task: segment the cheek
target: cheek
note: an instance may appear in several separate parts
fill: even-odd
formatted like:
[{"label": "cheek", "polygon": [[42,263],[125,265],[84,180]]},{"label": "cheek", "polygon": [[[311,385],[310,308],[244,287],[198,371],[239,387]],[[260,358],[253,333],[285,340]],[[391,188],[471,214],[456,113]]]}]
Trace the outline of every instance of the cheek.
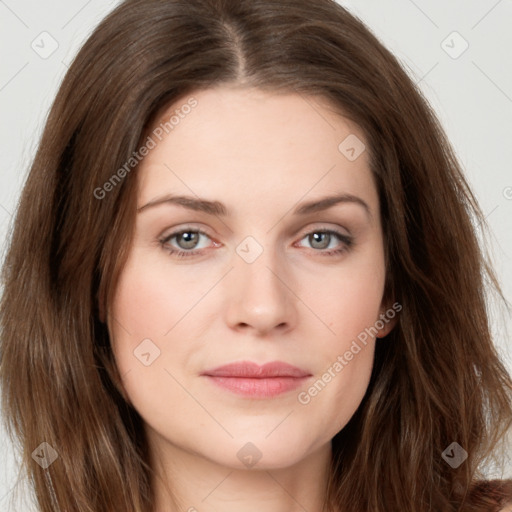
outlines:
[{"label": "cheek", "polygon": [[334,309],[331,305],[331,313],[333,320],[331,329],[335,332],[337,337],[345,342],[356,338],[367,329],[373,326],[378,318],[379,310],[381,303],[381,288],[374,282],[355,282],[350,288],[351,281],[345,281],[346,287],[331,303],[337,305]]},{"label": "cheek", "polygon": [[354,258],[345,266],[341,266],[335,275],[326,276],[319,281],[326,293],[309,293],[310,306],[328,326],[330,330],[324,329],[326,334],[317,338],[318,342],[316,346],[322,355],[323,364],[317,380],[304,396],[303,402],[306,406],[309,400],[315,409],[324,411],[323,416],[334,427],[335,433],[345,425],[359,405],[365,393],[371,376],[377,330],[376,323],[379,319],[385,276],[383,253],[377,249],[374,253],[368,252],[358,258]]},{"label": "cheek", "polygon": [[[133,251],[130,256],[120,276],[112,306],[109,311],[109,329],[111,342],[117,365],[122,376],[126,375],[129,382],[143,371],[145,381],[151,386],[151,375],[160,364],[164,350],[165,333],[169,330],[176,321],[173,312],[179,310],[179,299],[162,279],[161,272],[157,272],[154,265],[143,265],[143,260],[137,255],[137,251]],[[143,366],[147,362],[151,362],[150,366]]]},{"label": "cheek", "polygon": [[198,323],[194,319],[198,311],[205,315],[204,303],[200,303],[201,309],[196,307],[209,288],[213,287],[216,277],[207,269],[200,272],[184,265],[180,266],[172,265],[160,256],[156,258],[155,253],[135,246],[132,251],[121,273],[112,305],[109,314],[109,330],[113,353],[126,389],[133,400],[145,399],[140,393],[158,397],[162,389],[168,388],[170,376],[165,370],[171,370],[189,357],[195,349],[194,344],[178,342],[190,338],[192,330],[198,328]]},{"label": "cheek", "polygon": [[329,328],[331,336],[327,332],[323,339],[331,348],[328,353],[335,349],[340,350],[348,343],[369,328],[374,326],[379,317],[385,280],[384,261],[380,251],[376,250],[374,254],[368,253],[354,256],[334,272],[325,274],[314,281],[315,285],[303,284],[303,293],[308,298],[304,301]]},{"label": "cheek", "polygon": [[[340,431],[348,422],[360,405],[368,387],[372,370],[375,341],[371,340],[365,345],[359,343],[341,354],[341,358],[331,368],[329,376],[332,380],[327,385],[332,386],[331,392],[325,395],[326,404],[318,404],[321,409],[325,411],[324,418],[331,426],[333,435]],[[352,354],[349,361],[347,354]],[[327,375],[323,374],[324,380]]]},{"label": "cheek", "polygon": [[[317,347],[322,363],[318,365],[319,370],[314,381],[298,397],[298,402],[305,411],[312,429],[324,430],[331,438],[346,425],[359,406],[367,390],[373,367],[374,351],[376,342],[374,327],[379,309],[379,295],[362,287],[358,292],[345,299],[337,297],[338,308],[332,310],[329,328],[334,332],[317,338]],[[324,305],[324,312],[329,309]]]},{"label": "cheek", "polygon": [[177,330],[181,327],[182,322],[187,322],[186,315],[195,305],[211,284],[203,279],[197,272],[193,273],[191,267],[173,265],[160,256],[156,258],[154,252],[141,249],[136,247],[131,254],[120,276],[111,312],[113,330],[119,339],[126,338],[128,333],[130,338],[140,341],[145,338],[152,338],[166,340],[171,336],[165,336],[178,325]]},{"label": "cheek", "polygon": [[138,259],[132,258],[127,263],[120,277],[112,309],[112,317],[123,326],[128,332],[139,335],[148,336],[152,334],[161,334],[172,325],[173,316],[172,312],[179,309],[180,298],[162,277],[161,272],[158,272],[154,266],[140,264]]}]

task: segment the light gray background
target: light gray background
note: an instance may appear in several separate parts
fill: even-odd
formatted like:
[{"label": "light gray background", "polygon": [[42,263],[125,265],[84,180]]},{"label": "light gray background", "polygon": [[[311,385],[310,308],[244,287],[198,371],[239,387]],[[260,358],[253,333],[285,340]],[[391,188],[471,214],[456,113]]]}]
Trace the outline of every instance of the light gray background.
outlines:
[{"label": "light gray background", "polygon": [[[488,247],[508,301],[512,301],[512,234],[510,218],[512,214],[512,28],[512,0],[429,1],[423,0],[340,0],[342,4],[363,20],[370,28],[401,61],[434,107],[464,167],[492,231]],[[0,162],[0,238],[4,241],[28,167],[35,151],[48,110],[69,64],[81,45],[101,19],[120,2],[93,0],[0,0],[1,73],[0,78]],[[30,510],[28,502],[17,501],[9,507],[17,471],[12,448],[4,432],[0,430],[0,457],[4,463],[0,468],[0,510]],[[512,370],[512,349],[510,345],[510,317],[496,313],[492,320],[498,347],[508,367]],[[57,49],[49,56],[53,44]]]}]

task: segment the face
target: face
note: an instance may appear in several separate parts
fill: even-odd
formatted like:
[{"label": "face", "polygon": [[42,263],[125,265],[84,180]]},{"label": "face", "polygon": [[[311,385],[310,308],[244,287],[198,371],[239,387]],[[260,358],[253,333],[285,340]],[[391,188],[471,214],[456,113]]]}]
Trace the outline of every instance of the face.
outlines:
[{"label": "face", "polygon": [[[384,319],[390,304],[382,304],[385,278],[384,250],[377,191],[370,172],[364,134],[352,123],[332,111],[323,99],[291,94],[275,94],[225,86],[197,92],[170,107],[160,120],[165,123],[175,116],[165,131],[157,123],[147,142],[148,151],[137,170],[139,189],[134,240],[107,317],[112,345],[127,397],[143,419],[151,444],[163,451],[172,447],[229,467],[243,468],[248,454],[259,457],[258,468],[288,467],[329,444],[357,409],[369,384],[376,338],[388,333],[394,321]],[[268,367],[270,373],[246,374],[248,364],[214,373],[219,366],[250,361],[258,366],[279,362]]]}]

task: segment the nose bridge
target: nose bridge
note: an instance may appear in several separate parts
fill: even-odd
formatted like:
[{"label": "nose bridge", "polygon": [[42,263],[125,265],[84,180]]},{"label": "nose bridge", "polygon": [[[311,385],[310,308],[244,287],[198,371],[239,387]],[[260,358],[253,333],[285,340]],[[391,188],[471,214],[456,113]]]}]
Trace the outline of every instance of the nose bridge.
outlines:
[{"label": "nose bridge", "polygon": [[230,282],[227,286],[229,296],[228,321],[234,327],[241,325],[251,326],[258,331],[267,331],[275,327],[293,323],[293,295],[288,288],[284,262],[271,242],[271,235],[264,238],[270,243],[265,246],[253,236],[248,236],[238,244],[235,250],[233,265],[234,269],[230,274]]}]

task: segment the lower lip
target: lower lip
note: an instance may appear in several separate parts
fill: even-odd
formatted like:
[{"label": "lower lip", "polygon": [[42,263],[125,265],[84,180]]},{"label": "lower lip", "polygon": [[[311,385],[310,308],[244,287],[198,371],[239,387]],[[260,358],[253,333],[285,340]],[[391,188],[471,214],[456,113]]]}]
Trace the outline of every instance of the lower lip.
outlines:
[{"label": "lower lip", "polygon": [[223,377],[207,376],[214,384],[234,393],[245,396],[255,398],[270,398],[298,388],[309,378],[307,377],[287,377],[255,378]]}]

